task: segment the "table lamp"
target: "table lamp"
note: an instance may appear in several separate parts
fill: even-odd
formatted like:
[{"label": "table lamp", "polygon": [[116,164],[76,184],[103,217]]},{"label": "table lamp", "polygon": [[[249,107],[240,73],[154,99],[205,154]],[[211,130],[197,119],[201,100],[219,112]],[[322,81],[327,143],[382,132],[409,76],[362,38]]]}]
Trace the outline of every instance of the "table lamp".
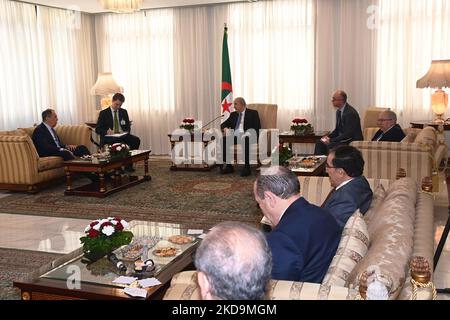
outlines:
[{"label": "table lamp", "polygon": [[98,77],[96,82],[91,89],[91,94],[96,95],[103,96],[100,104],[102,110],[110,106],[112,101],[112,94],[119,93],[123,93],[123,88],[118,85],[113,78],[111,72],[104,73],[98,73]]},{"label": "table lamp", "polygon": [[445,123],[443,116],[447,108],[448,102],[448,96],[446,92],[441,88],[450,87],[450,60],[433,60],[429,70],[428,70],[427,74],[417,81],[416,86],[418,88],[438,88],[431,96],[431,106],[433,111],[436,115],[435,123]]}]

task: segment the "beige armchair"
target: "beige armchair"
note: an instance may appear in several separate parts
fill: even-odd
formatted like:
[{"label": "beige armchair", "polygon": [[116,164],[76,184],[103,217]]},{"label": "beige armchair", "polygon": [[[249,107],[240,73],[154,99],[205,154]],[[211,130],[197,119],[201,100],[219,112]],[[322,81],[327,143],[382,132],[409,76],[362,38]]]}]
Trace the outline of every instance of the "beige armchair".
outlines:
[{"label": "beige armchair", "polygon": [[[0,132],[0,190],[11,190],[35,192],[47,185],[63,178],[65,176],[63,159],[60,157],[39,157],[31,137],[35,127],[31,127],[9,131]],[[88,127],[83,125],[62,125],[56,127],[56,131],[59,137],[64,144],[73,144],[78,145],[83,144],[89,148],[91,147],[90,136],[91,133]]]},{"label": "beige armchair", "polygon": [[[271,129],[276,129],[277,125],[277,112],[278,108],[277,104],[247,104],[248,108],[258,111],[259,116],[261,125],[261,129],[268,130],[259,135],[259,141],[258,145],[250,145],[250,164],[260,164],[260,159],[259,154],[260,150],[259,145],[268,145],[267,150],[268,152],[267,157],[270,157],[271,147],[270,149],[271,139]],[[235,145],[235,163],[242,164],[244,163],[244,157],[242,147],[239,145]]]}]

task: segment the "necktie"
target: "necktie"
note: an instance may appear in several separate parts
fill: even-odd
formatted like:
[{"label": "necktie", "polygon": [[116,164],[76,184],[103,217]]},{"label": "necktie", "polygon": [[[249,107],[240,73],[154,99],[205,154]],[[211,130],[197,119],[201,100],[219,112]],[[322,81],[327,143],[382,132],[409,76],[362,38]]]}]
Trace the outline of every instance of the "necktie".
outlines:
[{"label": "necktie", "polygon": [[341,132],[342,126],[341,111],[339,110],[337,110],[336,116],[337,126],[338,132]]},{"label": "necktie", "polygon": [[61,148],[61,144],[59,138],[56,133],[56,132],[52,127],[51,129],[53,133],[55,142],[58,148]]},{"label": "necktie", "polygon": [[382,132],[376,140],[376,141],[380,141],[382,138],[384,134],[384,132]]},{"label": "necktie", "polygon": [[114,133],[119,133],[119,122],[117,114],[117,110],[115,110],[114,113]]},{"label": "necktie", "polygon": [[241,119],[241,117],[242,113],[239,113],[237,121],[235,126],[235,130],[238,130],[240,125]]}]

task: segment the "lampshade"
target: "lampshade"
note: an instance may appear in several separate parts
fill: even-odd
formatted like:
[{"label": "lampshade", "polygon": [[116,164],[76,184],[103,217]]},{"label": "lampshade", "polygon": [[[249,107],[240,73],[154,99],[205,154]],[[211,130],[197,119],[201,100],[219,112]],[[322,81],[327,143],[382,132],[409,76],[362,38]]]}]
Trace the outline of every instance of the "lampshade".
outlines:
[{"label": "lampshade", "polygon": [[127,13],[137,11],[139,11],[142,4],[143,0],[99,0],[100,3],[103,8],[109,11],[115,12],[118,13]]},{"label": "lampshade", "polygon": [[98,77],[96,82],[92,88],[91,89],[91,94],[94,95],[106,95],[110,94],[119,93],[117,92],[123,93],[123,88],[118,85],[115,81],[112,76],[112,73],[108,72],[109,73],[98,73]]},{"label": "lampshade", "polygon": [[437,88],[450,87],[450,60],[433,60],[430,68],[426,75],[421,78],[422,79],[417,80],[416,87],[419,88]]}]

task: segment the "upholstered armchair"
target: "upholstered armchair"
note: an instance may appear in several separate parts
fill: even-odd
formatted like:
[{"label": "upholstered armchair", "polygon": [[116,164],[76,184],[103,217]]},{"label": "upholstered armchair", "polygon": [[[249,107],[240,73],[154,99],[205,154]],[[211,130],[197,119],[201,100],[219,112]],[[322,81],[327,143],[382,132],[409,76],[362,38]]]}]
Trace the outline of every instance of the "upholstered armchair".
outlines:
[{"label": "upholstered armchair", "polygon": [[[254,144],[250,146],[250,164],[260,164],[260,160],[259,154],[260,150],[259,145],[264,145],[268,146],[267,149],[268,152],[267,157],[270,157],[271,147],[270,149],[271,141],[271,129],[276,129],[277,125],[277,112],[278,108],[277,104],[247,104],[247,108],[259,111],[258,112],[261,124],[261,129],[266,131],[259,135],[259,141],[258,145]],[[235,146],[235,162],[240,164],[244,164],[244,157],[242,148],[239,144]]]},{"label": "upholstered armchair", "polygon": [[[35,127],[31,127],[9,131],[0,132],[0,190],[13,190],[35,192],[56,180],[60,180],[65,176],[63,159],[60,157],[39,157],[31,137]],[[90,136],[90,131],[88,127],[83,125],[62,125],[56,127],[56,131],[62,143],[67,144],[83,144],[89,148],[91,147]]]},{"label": "upholstered armchair", "polygon": [[357,148],[362,152],[365,162],[364,175],[369,178],[376,178],[395,179],[400,169],[404,169],[407,177],[413,178],[419,182],[425,177],[431,177],[434,170],[439,170],[441,163],[448,158],[448,151],[443,134],[439,132],[432,127],[427,127],[423,129],[415,129],[409,128],[404,130],[406,137],[400,142],[370,141],[378,128],[368,128],[364,129],[364,141],[355,141],[350,144]]}]

